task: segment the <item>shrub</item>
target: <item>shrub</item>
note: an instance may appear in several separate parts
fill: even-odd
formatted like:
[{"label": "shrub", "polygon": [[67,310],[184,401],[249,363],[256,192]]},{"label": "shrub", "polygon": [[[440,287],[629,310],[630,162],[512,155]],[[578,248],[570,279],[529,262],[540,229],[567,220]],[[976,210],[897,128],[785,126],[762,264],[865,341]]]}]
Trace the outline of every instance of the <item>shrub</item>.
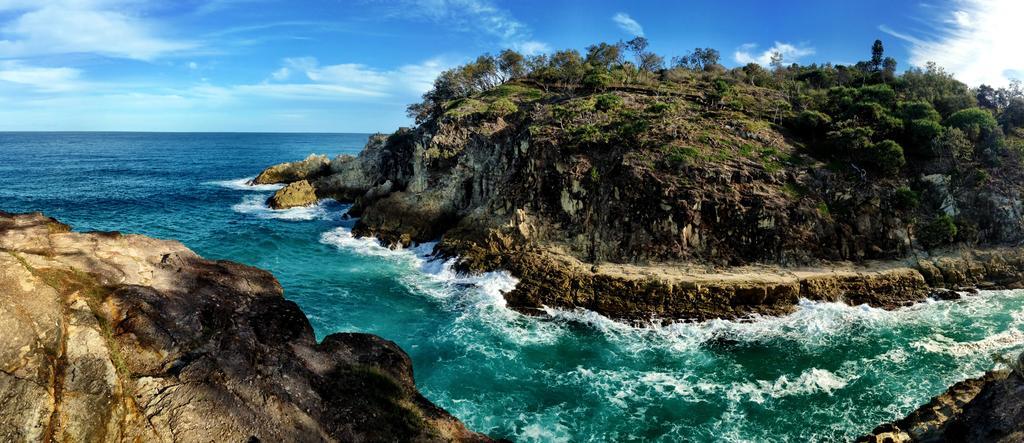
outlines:
[{"label": "shrub", "polygon": [[613,81],[613,77],[606,72],[596,71],[592,71],[583,78],[583,86],[592,90],[605,90]]},{"label": "shrub", "polygon": [[920,195],[907,186],[902,186],[895,191],[894,199],[897,206],[903,209],[912,209],[917,208],[920,204]]},{"label": "shrub", "polygon": [[974,146],[963,131],[957,128],[949,128],[942,133],[939,137],[933,140],[932,145],[932,149],[935,155],[948,159],[967,160],[973,157],[974,151]]},{"label": "shrub", "polygon": [[827,114],[817,111],[806,110],[800,113],[795,120],[793,124],[794,128],[801,134],[814,140],[821,139],[827,131],[832,120]]},{"label": "shrub", "polygon": [[646,109],[646,111],[653,114],[662,114],[672,109],[672,105],[670,103],[660,102],[656,102],[649,105]]},{"label": "shrub", "polygon": [[488,114],[494,117],[502,117],[513,113],[518,112],[518,106],[510,100],[506,98],[499,98],[488,105],[487,110]]},{"label": "shrub", "polygon": [[923,226],[918,234],[918,239],[926,248],[931,249],[946,244],[950,243],[957,237],[957,227],[952,217],[948,215],[944,214],[933,219]]},{"label": "shrub", "polygon": [[895,92],[890,86],[883,84],[876,85],[866,86],[860,88],[857,92],[858,98],[860,102],[870,102],[877,103],[887,108],[891,108],[895,103]]},{"label": "shrub", "polygon": [[944,125],[962,130],[971,140],[976,141],[989,136],[998,127],[998,123],[991,113],[985,110],[978,108],[970,108],[956,112],[947,118]]},{"label": "shrub", "polygon": [[616,108],[620,106],[623,102],[622,98],[616,95],[612,94],[603,94],[596,97],[595,104],[595,109],[602,111],[608,111]]},{"label": "shrub", "polygon": [[878,171],[888,175],[892,175],[898,172],[906,163],[902,147],[897,142],[890,140],[883,141],[872,146],[870,157],[870,161]]},{"label": "shrub", "polygon": [[939,122],[941,121],[941,116],[930,103],[921,101],[917,101],[913,102],[901,102],[899,105],[899,113],[902,118],[908,121],[923,119]]},{"label": "shrub", "polygon": [[934,142],[943,132],[943,127],[936,121],[926,118],[920,118],[911,121],[907,129],[909,145],[912,152],[918,155],[931,156],[935,154],[932,148]]}]

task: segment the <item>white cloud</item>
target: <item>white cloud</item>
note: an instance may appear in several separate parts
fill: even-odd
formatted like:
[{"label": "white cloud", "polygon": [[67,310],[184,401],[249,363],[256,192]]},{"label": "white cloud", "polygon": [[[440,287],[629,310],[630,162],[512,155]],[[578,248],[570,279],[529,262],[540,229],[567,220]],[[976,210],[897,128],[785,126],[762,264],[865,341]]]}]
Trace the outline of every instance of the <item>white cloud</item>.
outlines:
[{"label": "white cloud", "polygon": [[1024,51],[1020,51],[1020,45],[1024,40],[1024,28],[1021,24],[1021,19],[1024,15],[1024,3],[1019,0],[957,0],[955,9],[944,11],[928,19],[933,29],[923,35],[896,31],[884,26],[879,27],[882,31],[909,43],[910,65],[923,66],[931,60],[955,74],[958,79],[972,86],[983,84],[1005,85],[1013,78],[1018,78],[1024,70]]},{"label": "white cloud", "polygon": [[627,14],[621,12],[614,15],[612,19],[620,29],[634,36],[644,36],[644,31],[642,26],[635,20]]},{"label": "white cloud", "polygon": [[267,82],[255,85],[243,85],[236,88],[241,92],[279,97],[286,97],[323,100],[354,99],[370,97],[396,97],[409,98],[420,95],[431,88],[434,80],[439,74],[451,65],[434,58],[418,64],[404,65],[392,70],[383,70],[361,64],[349,63],[321,66],[316,58],[311,57],[285,58],[282,67],[271,73],[270,78],[277,82],[282,82],[292,79],[295,74],[305,78],[308,82],[275,83]]},{"label": "white cloud", "polygon": [[163,55],[197,47],[195,42],[162,38],[152,33],[157,24],[127,13],[138,2],[130,0],[60,0],[49,2],[0,1],[0,11],[16,12],[15,16],[0,27],[0,56],[19,57],[51,54],[90,53],[129,59],[151,60]]},{"label": "white cloud", "polygon": [[495,6],[491,0],[404,0],[392,14],[414,19],[427,19],[454,29],[488,35],[497,38],[501,44],[529,55],[550,51],[547,44],[533,39],[530,27],[516,19],[509,11]]},{"label": "white cloud", "polygon": [[737,49],[734,54],[734,58],[738,63],[743,64],[756,63],[765,66],[769,65],[773,54],[778,53],[782,54],[783,58],[783,63],[790,64],[799,61],[800,58],[815,54],[814,48],[794,45],[789,43],[775,42],[773,46],[759,53],[756,50],[758,45],[753,43],[744,44]]},{"label": "white cloud", "polygon": [[20,61],[11,60],[0,62],[0,82],[4,82],[27,86],[41,92],[63,92],[78,89],[82,86],[79,79],[81,70],[65,67],[54,68],[29,66]]}]

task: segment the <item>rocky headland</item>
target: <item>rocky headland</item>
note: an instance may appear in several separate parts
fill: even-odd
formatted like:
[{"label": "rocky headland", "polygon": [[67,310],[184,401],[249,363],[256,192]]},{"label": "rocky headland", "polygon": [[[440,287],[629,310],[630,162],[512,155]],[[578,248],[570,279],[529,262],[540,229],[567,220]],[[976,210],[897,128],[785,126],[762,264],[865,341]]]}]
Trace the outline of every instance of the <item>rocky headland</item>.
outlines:
[{"label": "rocky headland", "polygon": [[420,395],[414,384],[411,361],[393,342],[368,334],[337,333],[318,343],[308,320],[296,304],[283,298],[279,282],[266,271],[230,262],[203,259],[179,243],[113,232],[77,233],[56,220],[37,214],[0,214],[0,439],[4,441],[174,441],[178,442],[335,441],[489,441],[488,437],[468,431],[459,421]]},{"label": "rocky headland", "polygon": [[[414,128],[371,137],[360,156],[312,156],[302,161],[271,166],[253,182],[289,184],[270,200],[286,198],[292,185],[309,183],[316,197],[352,203],[349,215],[359,217],[354,232],[396,247],[440,239],[436,253],[458,258],[458,268],[469,273],[504,268],[521,281],[506,297],[511,307],[530,313],[544,306],[586,308],[620,320],[733,318],[790,312],[801,298],[896,308],[932,297],[957,297],[954,291],[1024,287],[1024,250],[1015,247],[1024,237],[1020,171],[1005,164],[992,169],[1004,179],[981,186],[932,186],[949,180],[949,175],[865,178],[855,169],[834,171],[797,147],[800,141],[766,124],[757,133],[744,130],[734,121],[753,118],[748,113],[699,113],[700,97],[657,97],[653,91],[635,88],[604,93],[641,110],[665,101],[714,136],[707,149],[725,152],[716,157],[706,153],[678,164],[663,150],[617,144],[581,147],[572,142],[551,115],[560,106],[594,106],[594,96],[548,98],[549,102],[522,99],[518,113],[499,117],[483,111],[464,115],[451,109]],[[961,234],[936,241],[933,226],[922,221],[948,210],[959,215]],[[529,96],[530,84],[504,85],[506,96]],[[734,151],[753,142],[765,147],[747,157]],[[921,202],[910,204],[899,195],[910,193]],[[911,191],[900,183],[912,183],[922,191]]]}]

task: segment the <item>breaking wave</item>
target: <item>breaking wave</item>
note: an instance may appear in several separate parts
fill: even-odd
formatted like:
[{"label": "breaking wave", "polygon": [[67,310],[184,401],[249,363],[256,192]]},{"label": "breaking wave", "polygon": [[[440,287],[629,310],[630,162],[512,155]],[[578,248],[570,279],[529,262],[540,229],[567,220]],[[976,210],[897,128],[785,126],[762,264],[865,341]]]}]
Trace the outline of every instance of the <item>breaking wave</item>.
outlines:
[{"label": "breaking wave", "polygon": [[275,191],[284,187],[284,185],[278,184],[249,184],[256,177],[246,177],[237,179],[206,182],[204,184],[217,186],[229,189],[248,191]]}]

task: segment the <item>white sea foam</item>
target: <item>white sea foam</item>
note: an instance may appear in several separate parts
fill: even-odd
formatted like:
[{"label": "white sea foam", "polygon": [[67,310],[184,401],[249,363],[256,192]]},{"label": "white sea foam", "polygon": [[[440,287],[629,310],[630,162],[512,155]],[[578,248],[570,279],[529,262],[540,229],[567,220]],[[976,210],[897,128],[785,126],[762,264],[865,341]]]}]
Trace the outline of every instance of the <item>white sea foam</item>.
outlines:
[{"label": "white sea foam", "polygon": [[960,342],[940,334],[914,342],[910,345],[917,349],[934,353],[940,353],[956,357],[962,357],[975,354],[990,355],[999,351],[1019,346],[1024,344],[1024,333],[1016,329],[1012,329],[975,341]]},{"label": "white sea foam", "polygon": [[739,402],[745,398],[753,403],[763,404],[767,398],[779,398],[797,395],[807,395],[817,393],[824,393],[830,395],[835,391],[843,388],[857,376],[841,377],[830,371],[823,369],[811,368],[804,371],[795,378],[791,378],[783,374],[774,381],[760,380],[753,382],[734,383],[725,394],[727,398],[735,402]]},{"label": "white sea foam", "polygon": [[266,203],[266,199],[270,196],[265,194],[251,194],[244,196],[241,202],[232,206],[232,208],[235,212],[254,215],[260,218],[300,221],[319,219],[329,219],[333,217],[340,217],[340,215],[329,210],[329,207],[331,203],[328,199],[320,200],[316,205],[307,207],[299,207],[280,210],[271,209]]},{"label": "white sea foam", "polygon": [[250,184],[255,177],[246,177],[242,178],[229,180],[213,181],[204,183],[204,184],[213,185],[235,190],[252,191],[277,191],[285,186],[281,184]]}]

